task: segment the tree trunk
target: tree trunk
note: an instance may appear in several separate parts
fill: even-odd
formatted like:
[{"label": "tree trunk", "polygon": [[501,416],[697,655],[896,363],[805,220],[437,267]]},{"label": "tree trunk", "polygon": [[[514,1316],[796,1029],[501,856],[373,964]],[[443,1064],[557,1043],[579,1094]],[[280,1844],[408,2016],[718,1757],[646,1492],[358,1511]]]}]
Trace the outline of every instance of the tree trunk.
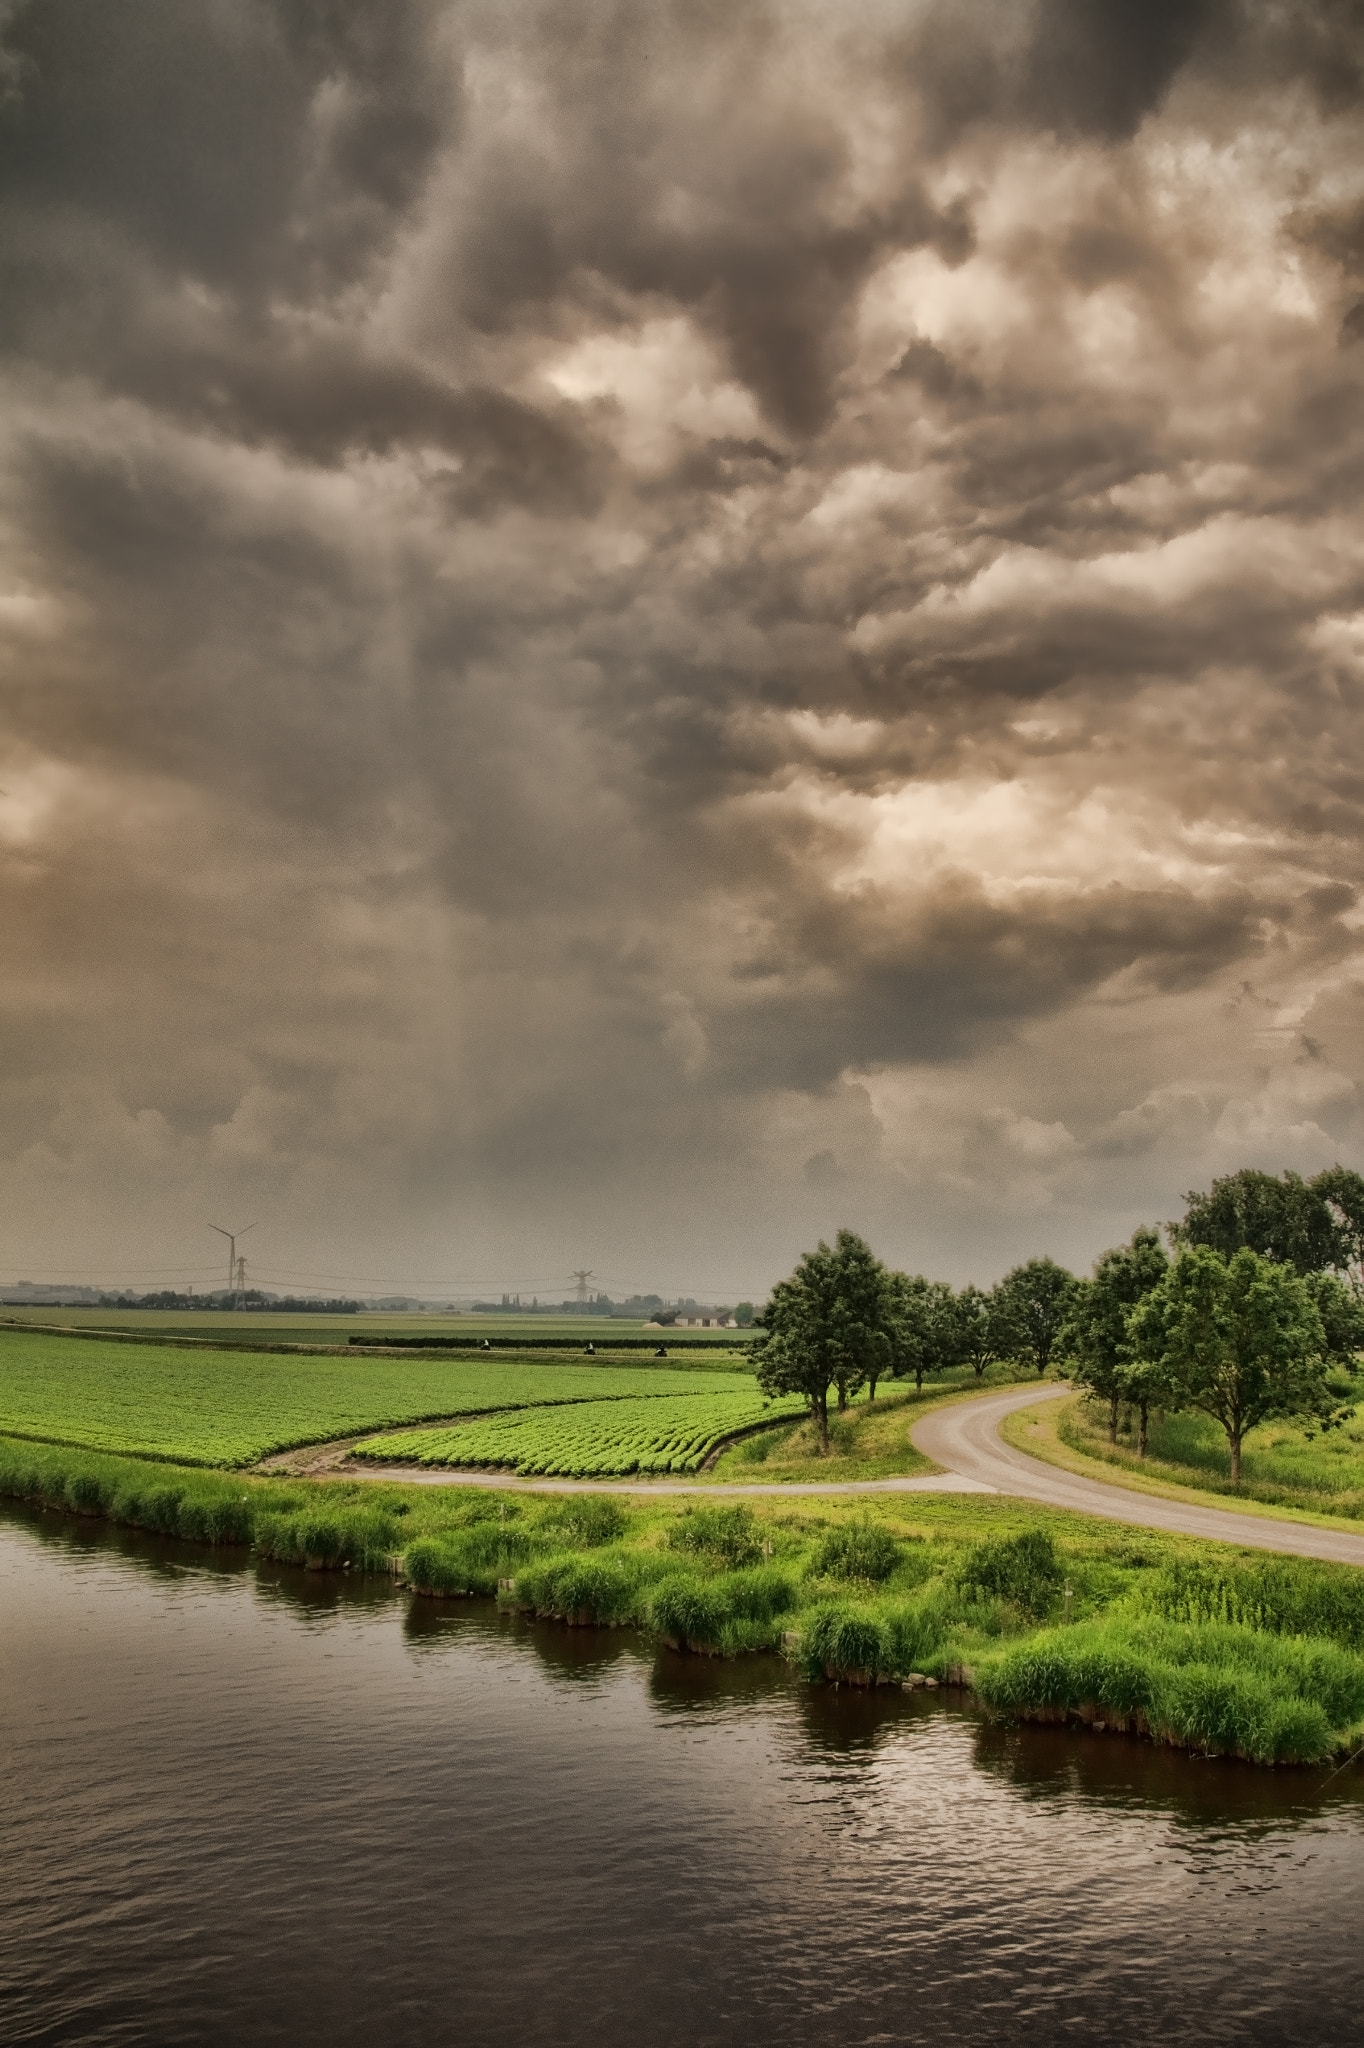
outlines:
[{"label": "tree trunk", "polygon": [[837,1407],[840,1414],[846,1411],[847,1405],[847,1392],[846,1383],[842,1378],[837,1383]]},{"label": "tree trunk", "polygon": [[877,1375],[869,1376],[868,1383],[868,1398],[869,1402],[874,1402],[876,1397]]},{"label": "tree trunk", "polygon": [[916,1392],[921,1391],[923,1382],[923,1369],[921,1365],[916,1365],[915,1370],[915,1378]]},{"label": "tree trunk", "polygon": [[1117,1392],[1113,1392],[1110,1398],[1109,1412],[1108,1436],[1110,1444],[1116,1445],[1118,1434],[1118,1422],[1119,1400]]},{"label": "tree trunk", "polygon": [[812,1403],[821,1452],[827,1453],[829,1449],[829,1429],[826,1391],[813,1399]]},{"label": "tree trunk", "polygon": [[1139,1422],[1138,1455],[1142,1458],[1146,1458],[1148,1445],[1148,1404],[1144,1400],[1138,1404],[1139,1408]]},{"label": "tree trunk", "polygon": [[1241,1482],[1241,1462],[1242,1442],[1241,1433],[1228,1431],[1231,1463],[1231,1483],[1238,1486]]}]

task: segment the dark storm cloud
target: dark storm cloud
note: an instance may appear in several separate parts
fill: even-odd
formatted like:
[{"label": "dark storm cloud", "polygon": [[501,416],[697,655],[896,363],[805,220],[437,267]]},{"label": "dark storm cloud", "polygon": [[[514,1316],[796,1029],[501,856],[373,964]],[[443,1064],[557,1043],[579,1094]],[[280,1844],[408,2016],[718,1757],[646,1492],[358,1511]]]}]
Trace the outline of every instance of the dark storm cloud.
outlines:
[{"label": "dark storm cloud", "polygon": [[4,32],[9,85],[0,132],[0,187],[11,205],[35,208],[59,233],[65,211],[117,230],[156,263],[231,289],[307,298],[353,275],[417,193],[439,141],[459,119],[455,80],[435,61],[429,35],[442,10],[422,0],[249,0],[185,6],[174,0],[22,0],[9,8]]},{"label": "dark storm cloud", "polygon": [[[1359,10],[1326,4],[766,5],[145,4],[37,0],[0,10],[0,344],[5,384],[0,621],[7,636],[0,887],[12,940],[0,1122],[33,1265],[117,1186],[150,1232],[221,1192],[302,1216],[293,1255],[438,1259],[451,1231],[496,1261],[530,1238],[561,1263],[589,1230],[661,1281],[745,1237],[744,1289],[835,1201],[860,1201],[900,1238],[965,1204],[1002,1216],[1112,1208],[1086,1162],[1129,1156],[1186,1180],[1222,1144],[1304,1160],[1353,1140],[1364,660],[1360,391]],[[1269,991],[1219,1024],[1227,987]]]}]

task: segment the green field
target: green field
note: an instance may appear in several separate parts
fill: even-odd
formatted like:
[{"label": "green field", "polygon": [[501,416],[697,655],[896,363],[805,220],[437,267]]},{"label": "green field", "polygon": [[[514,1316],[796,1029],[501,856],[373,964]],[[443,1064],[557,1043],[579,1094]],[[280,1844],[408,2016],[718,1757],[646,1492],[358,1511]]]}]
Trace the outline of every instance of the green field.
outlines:
[{"label": "green field", "polygon": [[270,1354],[171,1347],[0,1330],[0,1433],[197,1464],[240,1467],[281,1449],[433,1418],[559,1403],[608,1403],[620,1399],[733,1397],[735,1376],[641,1361],[624,1366],[506,1355],[485,1359]]},{"label": "green field", "polygon": [[444,1428],[406,1431],[357,1445],[355,1457],[433,1466],[501,1468],[528,1475],[600,1476],[694,1472],[723,1439],[765,1420],[800,1416],[805,1403],[793,1398],[769,1403],[751,1381],[746,1389],[620,1400],[580,1402],[569,1408],[523,1410]]},{"label": "green field", "polygon": [[1106,1406],[1077,1401],[1058,1419],[1058,1437],[1073,1449],[1155,1479],[1299,1510],[1364,1519],[1364,1403],[1339,1425],[1325,1430],[1319,1423],[1271,1422],[1250,1433],[1244,1442],[1242,1483],[1232,1487],[1226,1435],[1212,1419],[1193,1412],[1151,1418],[1147,1458],[1138,1459],[1130,1423],[1121,1428],[1117,1446],[1108,1443]]},{"label": "green field", "polygon": [[813,1682],[961,1681],[1000,1716],[1072,1720],[1139,1733],[1201,1752],[1280,1762],[1350,1757],[1364,1731],[1364,1572],[1109,1525],[1001,1497],[921,1496],[847,1502],[774,1496],[751,1504],[567,1495],[558,1498],[356,1480],[313,1482],[192,1469],[0,1436],[0,1494],[201,1543],[251,1545],[278,1589],[281,1565],[401,1571],[418,1597],[486,1596],[526,1615],[633,1626],[663,1645],[724,1656],[777,1651]]},{"label": "green field", "polygon": [[195,1337],[247,1345],[291,1343],[346,1346],[353,1337],[381,1344],[388,1339],[426,1337],[478,1344],[484,1339],[555,1339],[570,1347],[588,1342],[607,1346],[624,1338],[667,1344],[676,1341],[713,1346],[720,1351],[741,1350],[754,1333],[717,1329],[658,1330],[625,1318],[561,1316],[459,1315],[411,1312],[363,1312],[352,1315],[256,1312],[20,1307],[0,1308],[0,1317],[38,1327],[144,1332],[150,1336]]}]

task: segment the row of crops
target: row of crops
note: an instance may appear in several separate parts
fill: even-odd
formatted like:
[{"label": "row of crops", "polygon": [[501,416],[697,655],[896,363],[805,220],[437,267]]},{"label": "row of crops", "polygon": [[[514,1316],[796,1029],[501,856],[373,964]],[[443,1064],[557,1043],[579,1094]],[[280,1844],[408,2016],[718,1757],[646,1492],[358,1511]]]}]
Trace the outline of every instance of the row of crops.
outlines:
[{"label": "row of crops", "polygon": [[693,1472],[723,1440],[757,1423],[804,1412],[799,1399],[766,1401],[754,1384],[736,1391],[719,1392],[577,1403],[569,1407],[523,1410],[447,1427],[400,1432],[360,1444],[353,1455],[381,1462],[508,1469],[527,1475],[583,1477]]},{"label": "row of crops", "polygon": [[15,1331],[0,1333],[0,1434],[199,1465],[243,1467],[274,1451],[440,1418],[566,1404],[649,1406],[650,1400],[701,1404],[751,1383],[728,1373],[677,1369],[642,1362],[625,1366],[532,1359],[383,1358],[186,1349]]}]

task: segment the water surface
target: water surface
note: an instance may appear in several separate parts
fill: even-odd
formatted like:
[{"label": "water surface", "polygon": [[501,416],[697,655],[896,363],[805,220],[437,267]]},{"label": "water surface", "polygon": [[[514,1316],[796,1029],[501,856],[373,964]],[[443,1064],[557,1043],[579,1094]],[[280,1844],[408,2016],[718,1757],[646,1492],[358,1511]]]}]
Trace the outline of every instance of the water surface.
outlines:
[{"label": "water surface", "polygon": [[412,1600],[381,1584],[307,1575],[46,1515],[0,1512],[0,1841],[0,2036],[8,2042],[442,2044],[1053,2042],[1065,2030],[1123,2043],[1334,2042],[1354,2036],[1363,1989],[1364,1785],[1355,1773],[1273,1772],[1189,1759],[1112,1738],[991,1727],[959,1708],[916,1696],[805,1689],[775,1663],[722,1664],[658,1653],[625,1632],[576,1631]]}]

